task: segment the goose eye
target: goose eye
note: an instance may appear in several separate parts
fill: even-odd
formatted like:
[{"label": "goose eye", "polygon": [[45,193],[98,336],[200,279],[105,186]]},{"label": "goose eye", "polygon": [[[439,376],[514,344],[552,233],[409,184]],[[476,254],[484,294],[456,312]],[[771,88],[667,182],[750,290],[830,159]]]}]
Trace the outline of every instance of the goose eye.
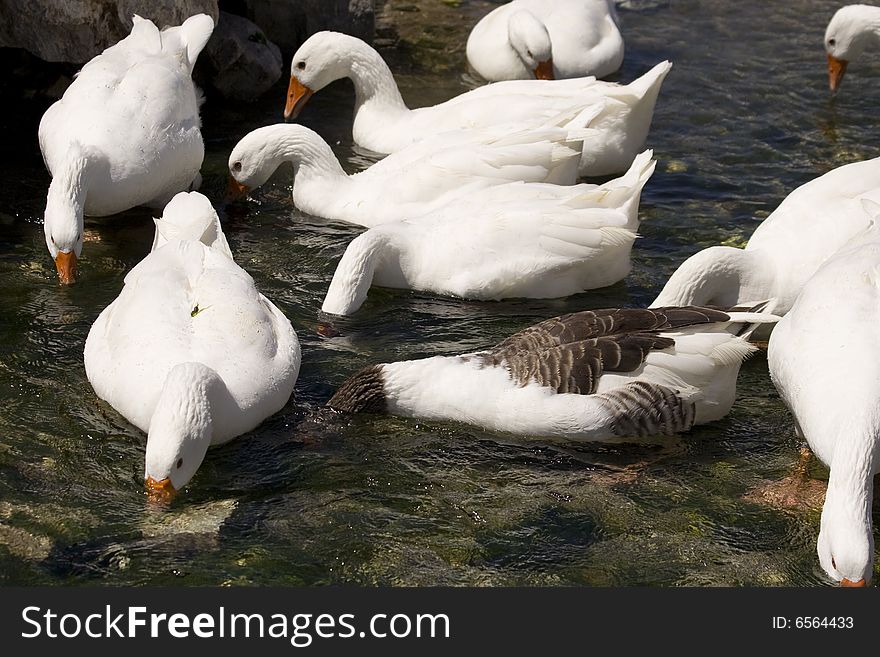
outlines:
[{"label": "goose eye", "polygon": [[176,468],[179,469],[182,467],[183,463],[183,459],[181,458],[180,457],[176,463]]},{"label": "goose eye", "polygon": [[305,70],[306,66],[306,65],[305,61],[301,61],[296,64],[296,65],[299,70]]},{"label": "goose eye", "polygon": [[832,557],[832,567],[836,570],[837,568],[835,560],[833,556]]},{"label": "goose eye", "polygon": [[828,40],[828,45],[832,47],[836,45],[836,39],[832,38]]},{"label": "goose eye", "polygon": [[242,162],[238,161],[234,163],[232,167],[233,171],[238,172],[242,171]]},{"label": "goose eye", "polygon": [[527,50],[527,55],[529,58],[533,58],[533,55],[531,51],[529,50]]}]

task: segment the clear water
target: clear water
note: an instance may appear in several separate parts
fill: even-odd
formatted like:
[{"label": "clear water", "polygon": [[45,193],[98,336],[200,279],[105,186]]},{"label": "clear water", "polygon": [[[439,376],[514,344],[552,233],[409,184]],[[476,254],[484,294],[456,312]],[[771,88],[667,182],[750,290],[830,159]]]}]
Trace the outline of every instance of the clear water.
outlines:
[{"label": "clear water", "polygon": [[[289,168],[281,169],[244,212],[221,209],[226,233],[238,261],[293,322],[303,346],[303,366],[294,396],[284,410],[252,433],[211,452],[192,483],[167,512],[148,508],[141,481],[145,437],[94,395],[84,375],[81,352],[90,324],[119,291],[124,275],[149,249],[152,232],[149,210],[136,210],[110,220],[89,220],[80,283],[61,289],[45,249],[40,221],[48,179],[35,141],[40,102],[3,116],[0,207],[0,584],[109,584],[682,585],[825,585],[815,554],[819,511],[776,508],[749,498],[749,491],[790,475],[800,447],[788,415],[769,381],[763,353],[743,367],[738,400],[729,417],[659,446],[610,446],[529,441],[466,427],[375,416],[317,422],[313,414],[346,376],[365,363],[466,351],[490,344],[537,320],[575,309],[648,304],[678,263],[703,246],[742,242],[791,189],[834,167],[876,154],[877,67],[852,64],[837,102],[829,101],[821,35],[839,0],[673,0],[666,2],[628,2],[621,13],[628,51],[619,79],[629,81],[665,57],[676,63],[659,99],[650,143],[661,163],[642,196],[643,236],[634,247],[634,273],[621,285],[563,300],[474,303],[399,291],[373,290],[361,313],[333,324],[337,337],[321,338],[318,312],[336,260],[358,228],[304,216],[291,205]],[[433,103],[466,89],[462,48],[468,28],[491,4],[389,1],[389,16],[400,23],[405,45],[389,56],[412,106]],[[284,84],[251,107],[211,102],[204,109],[205,194],[222,200],[227,153],[248,130],[281,119]],[[351,172],[368,163],[350,144],[351,85],[339,82],[314,97],[301,119],[326,137]],[[424,7],[424,14],[394,9],[403,5]],[[815,466],[817,481],[828,475]]]}]

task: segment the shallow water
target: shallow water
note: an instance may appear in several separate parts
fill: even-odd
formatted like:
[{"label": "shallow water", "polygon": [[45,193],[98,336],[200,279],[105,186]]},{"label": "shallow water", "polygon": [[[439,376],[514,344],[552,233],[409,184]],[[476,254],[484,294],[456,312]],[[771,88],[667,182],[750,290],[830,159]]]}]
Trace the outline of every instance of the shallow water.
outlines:
[{"label": "shallow water", "polygon": [[[749,498],[750,491],[787,476],[798,459],[799,440],[767,374],[762,353],[743,366],[738,400],[728,418],[658,446],[612,446],[531,441],[456,425],[367,417],[318,422],[313,414],[347,375],[367,362],[461,352],[486,346],[537,320],[576,309],[648,304],[680,261],[702,247],[722,242],[740,244],[791,189],[836,166],[876,155],[877,67],[853,63],[836,103],[829,100],[821,37],[838,0],[631,2],[620,12],[628,51],[619,79],[629,81],[665,57],[676,64],[661,93],[649,142],[660,162],[641,199],[642,229],[633,254],[634,272],[623,284],[563,300],[475,303],[391,290],[373,290],[361,313],[333,324],[338,337],[319,336],[319,309],[336,261],[358,228],[305,216],[292,207],[290,169],[284,166],[242,211],[220,211],[235,258],[291,320],[303,345],[303,365],[294,396],[284,410],[253,432],[211,452],[188,489],[164,512],[148,508],[142,486],[144,436],[93,395],[82,366],[82,347],[89,327],[151,244],[150,211],[136,210],[110,220],[89,220],[78,285],[59,288],[40,225],[47,180],[35,139],[41,105],[2,118],[4,156],[0,164],[0,295],[4,304],[0,331],[0,584],[213,584],[588,585],[826,585],[815,555],[819,510],[780,510]],[[389,16],[400,23],[402,47],[389,55],[412,106],[437,102],[465,89],[462,39],[489,2],[420,3],[389,0]],[[233,144],[250,129],[280,120],[284,88],[282,84],[252,107],[208,102],[203,114],[207,153],[202,191],[218,202],[225,188],[225,160]],[[339,82],[315,96],[300,119],[328,139],[350,172],[370,162],[351,147],[351,85]],[[394,7],[430,6],[430,18]],[[818,465],[811,472],[818,481],[828,474]]]}]

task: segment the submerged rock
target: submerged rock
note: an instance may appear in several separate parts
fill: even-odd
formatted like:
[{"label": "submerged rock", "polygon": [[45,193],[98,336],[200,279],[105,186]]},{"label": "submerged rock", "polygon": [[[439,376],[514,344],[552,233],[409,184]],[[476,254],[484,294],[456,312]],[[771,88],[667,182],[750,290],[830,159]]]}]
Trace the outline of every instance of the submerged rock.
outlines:
[{"label": "submerged rock", "polygon": [[283,67],[281,51],[275,44],[269,41],[259,27],[245,18],[221,12],[219,21],[202,57],[210,71],[209,78],[212,86],[225,97],[240,100],[254,100],[281,78]]},{"label": "submerged rock", "polygon": [[23,559],[38,561],[45,559],[50,553],[52,546],[52,541],[47,536],[33,533],[18,527],[0,524],[0,544],[6,547],[11,554]]},{"label": "submerged rock", "polygon": [[143,536],[149,538],[165,538],[180,534],[194,534],[213,537],[218,535],[224,522],[235,510],[237,506],[237,501],[232,499],[225,499],[191,506],[169,512],[149,509],[141,519],[140,526]]}]

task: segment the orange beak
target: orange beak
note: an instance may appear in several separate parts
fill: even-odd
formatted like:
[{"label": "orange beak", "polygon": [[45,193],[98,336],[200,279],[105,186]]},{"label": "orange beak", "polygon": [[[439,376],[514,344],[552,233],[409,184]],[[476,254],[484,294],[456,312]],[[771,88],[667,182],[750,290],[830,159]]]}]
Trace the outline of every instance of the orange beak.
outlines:
[{"label": "orange beak", "polygon": [[840,587],[857,587],[859,588],[867,586],[865,579],[860,579],[854,582],[845,578],[840,581]]},{"label": "orange beak", "polygon": [[554,80],[553,63],[552,58],[539,63],[534,72],[536,79],[543,80]]},{"label": "orange beak", "polygon": [[285,120],[297,117],[314,92],[306,86],[302,85],[295,76],[291,76],[289,85],[284,113]]},{"label": "orange beak", "polygon": [[249,187],[237,181],[234,177],[230,175],[228,182],[227,188],[226,201],[229,202],[235,201],[245,196],[249,191]]},{"label": "orange beak", "polygon": [[160,481],[158,481],[148,476],[145,482],[148,498],[151,503],[162,505],[168,505],[177,492],[171,482],[170,478],[166,478]]},{"label": "orange beak", "polygon": [[55,258],[55,262],[60,282],[65,285],[74,283],[76,278],[76,272],[77,258],[75,253],[72,251],[70,252],[59,252]]},{"label": "orange beak", "polygon": [[828,57],[828,61],[829,83],[830,89],[833,94],[837,92],[846,71],[848,61],[838,59],[829,54]]}]

